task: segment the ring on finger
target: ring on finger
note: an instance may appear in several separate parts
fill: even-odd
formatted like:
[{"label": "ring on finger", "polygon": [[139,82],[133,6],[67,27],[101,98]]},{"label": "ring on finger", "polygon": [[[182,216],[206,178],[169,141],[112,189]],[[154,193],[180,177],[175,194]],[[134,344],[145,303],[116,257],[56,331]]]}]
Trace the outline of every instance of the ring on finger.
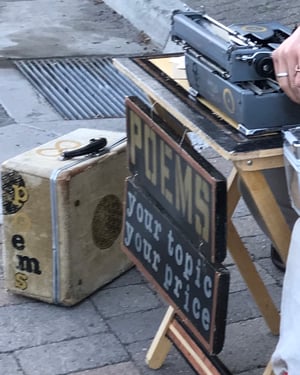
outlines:
[{"label": "ring on finger", "polygon": [[[278,78],[288,77],[289,73],[288,75],[288,72],[279,72],[281,73],[277,73],[276,76]],[[299,71],[300,73],[300,68]]]}]

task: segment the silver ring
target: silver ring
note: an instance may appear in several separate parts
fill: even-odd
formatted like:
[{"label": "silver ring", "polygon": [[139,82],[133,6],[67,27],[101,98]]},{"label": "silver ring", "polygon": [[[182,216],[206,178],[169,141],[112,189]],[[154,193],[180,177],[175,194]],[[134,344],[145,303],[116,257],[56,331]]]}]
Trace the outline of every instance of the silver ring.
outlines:
[{"label": "silver ring", "polygon": [[288,77],[289,74],[286,72],[282,72],[277,74],[276,75],[277,78]]}]

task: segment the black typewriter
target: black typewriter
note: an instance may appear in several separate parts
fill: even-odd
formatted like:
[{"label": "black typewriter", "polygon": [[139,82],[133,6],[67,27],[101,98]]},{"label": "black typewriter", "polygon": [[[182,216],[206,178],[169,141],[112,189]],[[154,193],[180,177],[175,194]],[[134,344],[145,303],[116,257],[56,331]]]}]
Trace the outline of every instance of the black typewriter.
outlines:
[{"label": "black typewriter", "polygon": [[192,95],[203,97],[224,114],[236,122],[238,130],[247,135],[266,132],[272,132],[300,125],[300,105],[293,102],[283,93],[275,79],[271,53],[292,33],[290,29],[276,22],[272,22],[248,24],[237,24],[226,27],[203,12],[192,12],[174,11],[172,18],[171,36],[173,41],[182,45],[184,49],[186,73]]}]

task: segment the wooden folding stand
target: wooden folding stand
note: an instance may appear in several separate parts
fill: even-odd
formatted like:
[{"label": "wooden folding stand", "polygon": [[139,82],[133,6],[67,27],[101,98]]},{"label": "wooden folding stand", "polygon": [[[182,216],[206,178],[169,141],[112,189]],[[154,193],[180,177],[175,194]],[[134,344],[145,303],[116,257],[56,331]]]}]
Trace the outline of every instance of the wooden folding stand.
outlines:
[{"label": "wooden folding stand", "polygon": [[[178,347],[180,351],[185,357],[190,364],[191,364],[198,374],[215,375],[219,375],[221,370],[224,374],[227,369],[220,369],[220,366],[216,367],[208,358],[207,356],[183,329],[178,324],[174,318],[175,310],[170,306],[167,311],[156,334],[146,355],[146,362],[151,369],[159,369],[163,364],[171,348],[173,343]],[[271,361],[269,362],[262,375],[271,375],[273,374]]]},{"label": "wooden folding stand", "polygon": [[[202,141],[209,145],[223,158],[233,163],[233,170],[227,181],[228,191],[228,231],[227,242],[228,248],[257,305],[269,328],[274,335],[279,333],[279,313],[268,291],[236,229],[231,219],[240,197],[238,186],[239,177],[243,181],[251,195],[264,222],[273,242],[283,259],[286,260],[290,238],[290,230],[264,176],[262,171],[283,166],[282,145],[281,135],[275,134],[268,136],[247,137],[237,132],[231,125],[225,124],[217,118],[201,103],[195,103],[184,94],[182,88],[186,88],[187,84],[186,80],[181,77],[174,85],[162,82],[161,75],[166,74],[171,76],[173,71],[170,67],[170,57],[162,57],[157,59],[140,59],[142,60],[119,59],[115,61],[115,65],[147,94],[153,104],[153,108],[162,118],[167,119],[169,113],[184,125],[186,129],[198,135]],[[151,368],[160,368],[173,342],[181,351],[199,374],[219,374],[218,370],[195,343],[178,325],[174,316],[174,309],[169,307],[147,355],[147,362]],[[270,375],[272,371],[270,362],[265,370],[264,375]]]},{"label": "wooden folding stand", "polygon": [[217,358],[214,360],[205,353],[200,347],[178,322],[175,318],[175,312],[174,308],[170,306],[166,313],[147,353],[146,358],[146,362],[151,369],[159,369],[164,362],[173,344],[177,347],[184,356],[188,362],[195,370],[197,374],[216,375],[229,375],[230,373],[221,362],[218,362]]}]

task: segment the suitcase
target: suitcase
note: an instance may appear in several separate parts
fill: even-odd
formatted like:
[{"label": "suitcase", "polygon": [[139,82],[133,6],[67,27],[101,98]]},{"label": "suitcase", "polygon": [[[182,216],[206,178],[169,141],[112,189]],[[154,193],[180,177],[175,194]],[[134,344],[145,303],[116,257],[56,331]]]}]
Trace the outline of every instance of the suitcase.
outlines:
[{"label": "suitcase", "polygon": [[[65,305],[74,305],[130,268],[132,264],[120,249],[120,238],[122,226],[122,217],[124,194],[124,180],[128,176],[125,133],[94,130],[95,129],[77,129],[77,130],[8,160],[3,163],[1,170],[2,192],[4,259],[5,286],[9,291],[51,303]],[[107,140],[107,144],[100,152],[61,160],[62,151],[68,156],[69,151],[80,148],[86,144],[90,145],[96,140],[103,137]]]}]

